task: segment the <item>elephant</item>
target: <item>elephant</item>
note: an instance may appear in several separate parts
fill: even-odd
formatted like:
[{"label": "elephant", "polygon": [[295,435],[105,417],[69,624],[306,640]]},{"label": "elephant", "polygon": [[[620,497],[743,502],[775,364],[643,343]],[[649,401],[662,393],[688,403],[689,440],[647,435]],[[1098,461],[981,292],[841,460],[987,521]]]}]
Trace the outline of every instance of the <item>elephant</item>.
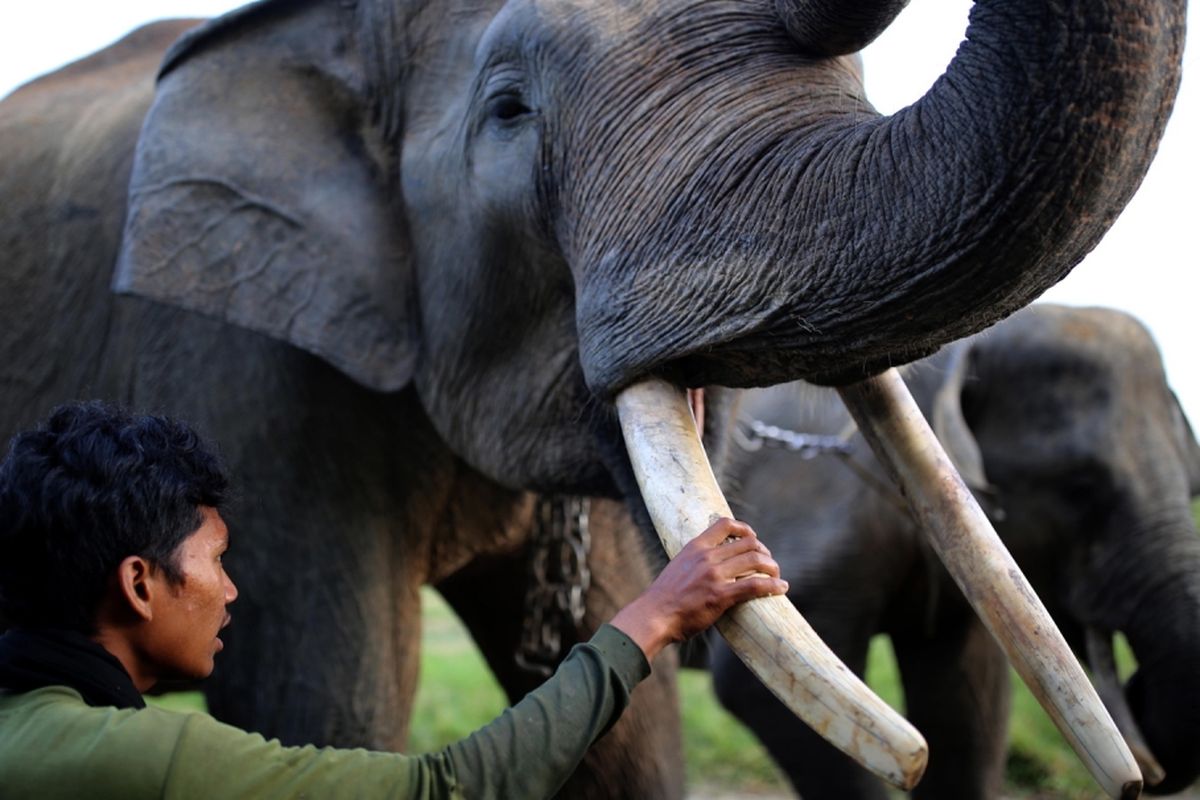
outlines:
[{"label": "elephant", "polygon": [[[1157,346],[1141,322],[1120,310],[1034,304],[992,328],[908,367],[905,381],[963,476],[979,495],[998,532],[1075,650],[1090,664],[1098,686],[1119,687],[1111,652],[1114,631],[1125,634],[1140,667],[1125,687],[1126,702],[1104,698],[1136,747],[1156,758],[1163,775],[1150,792],[1178,792],[1200,777],[1200,547],[1190,501],[1200,492],[1200,446],[1168,383]],[[1007,662],[929,547],[834,394],[797,383],[748,393],[739,412],[745,430],[756,427],[729,466],[731,502],[771,548],[790,584],[789,597],[829,644],[856,670],[864,670],[869,639],[880,632],[891,637],[902,679],[907,713],[930,740],[930,763],[915,797],[996,798],[1005,763],[1010,688]],[[718,640],[708,651],[719,701],[752,729],[804,798],[886,797],[880,784],[796,723]]]},{"label": "elephant", "polygon": [[[848,11],[832,0],[653,0],[601,3],[566,0],[261,0],[206,23],[165,22],[136,31],[110,48],[17,90],[0,104],[0,246],[0,435],[9,435],[66,398],[97,397],[184,416],[217,440],[245,496],[234,522],[242,542],[231,563],[243,592],[222,665],[206,692],[218,717],[284,740],[394,748],[403,743],[417,668],[419,585],[443,585],[464,614],[513,583],[494,575],[530,521],[530,494],[604,497],[625,502],[638,531],[654,536],[615,408],[649,378],[704,392],[706,450],[720,465],[732,389],[804,379],[837,386],[869,377],[1006,317],[1064,276],[1103,235],[1143,179],[1178,89],[1184,22],[1183,0],[1110,0],[1049,6],[1035,0],[980,1],[959,55],[921,101],[891,116],[878,115],[865,99],[857,51],[888,25],[904,3],[869,0]],[[473,569],[498,580],[453,584]]]}]

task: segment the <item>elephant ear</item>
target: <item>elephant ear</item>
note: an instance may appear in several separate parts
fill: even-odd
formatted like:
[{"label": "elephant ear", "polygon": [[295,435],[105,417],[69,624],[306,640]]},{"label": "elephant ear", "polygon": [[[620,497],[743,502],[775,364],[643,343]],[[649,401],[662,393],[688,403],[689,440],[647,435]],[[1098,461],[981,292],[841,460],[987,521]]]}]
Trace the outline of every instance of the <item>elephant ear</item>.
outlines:
[{"label": "elephant ear", "polygon": [[1200,445],[1197,441],[1192,427],[1175,392],[1171,390],[1171,395],[1180,429],[1180,435],[1188,478],[1190,496],[1194,498],[1200,495]]},{"label": "elephant ear", "polygon": [[167,55],[136,152],[124,237],[114,280],[114,289],[190,309],[275,337],[319,356],[361,383],[378,390],[398,390],[410,380],[418,347],[416,298],[409,243],[398,199],[398,156],[374,123],[379,111],[369,104],[350,13],[343,4],[272,1],[253,5],[204,25],[182,38]]},{"label": "elephant ear", "polygon": [[964,383],[968,379],[971,347],[969,343],[953,344],[946,366],[945,379],[934,396],[931,414],[931,426],[967,486],[976,491],[991,492],[991,487],[986,477],[983,458],[979,445],[964,416],[961,402]]}]

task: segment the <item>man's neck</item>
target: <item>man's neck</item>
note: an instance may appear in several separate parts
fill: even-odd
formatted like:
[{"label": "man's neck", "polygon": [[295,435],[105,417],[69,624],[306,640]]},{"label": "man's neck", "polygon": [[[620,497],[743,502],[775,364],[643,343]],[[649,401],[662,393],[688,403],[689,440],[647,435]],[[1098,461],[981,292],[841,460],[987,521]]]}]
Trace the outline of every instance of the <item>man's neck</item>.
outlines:
[{"label": "man's neck", "polygon": [[137,649],[133,642],[118,628],[101,625],[96,634],[90,637],[118,660],[129,675],[136,689],[144,693],[153,687],[157,682],[157,676],[151,674],[142,667],[142,661],[137,655]]}]

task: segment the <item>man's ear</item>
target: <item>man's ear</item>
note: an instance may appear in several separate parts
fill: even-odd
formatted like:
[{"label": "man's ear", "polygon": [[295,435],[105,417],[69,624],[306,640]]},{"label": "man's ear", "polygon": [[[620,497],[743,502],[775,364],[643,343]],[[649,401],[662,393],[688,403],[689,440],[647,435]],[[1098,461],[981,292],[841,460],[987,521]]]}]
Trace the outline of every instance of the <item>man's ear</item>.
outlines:
[{"label": "man's ear", "polygon": [[[278,1],[253,4],[190,32],[167,55],[152,106],[139,139],[130,187],[128,215],[113,288],[196,311],[272,336],[319,356],[365,386],[384,391],[399,390],[409,382],[418,350],[415,281],[399,190],[398,146],[377,119],[356,36],[348,33],[350,14],[346,3],[299,3]],[[402,97],[402,86],[389,85],[373,91]]]},{"label": "man's ear", "polygon": [[126,557],[119,565],[116,572],[117,587],[120,604],[137,618],[147,622],[153,619],[152,605],[157,588],[151,579],[154,571],[150,562],[143,557],[134,555]]}]

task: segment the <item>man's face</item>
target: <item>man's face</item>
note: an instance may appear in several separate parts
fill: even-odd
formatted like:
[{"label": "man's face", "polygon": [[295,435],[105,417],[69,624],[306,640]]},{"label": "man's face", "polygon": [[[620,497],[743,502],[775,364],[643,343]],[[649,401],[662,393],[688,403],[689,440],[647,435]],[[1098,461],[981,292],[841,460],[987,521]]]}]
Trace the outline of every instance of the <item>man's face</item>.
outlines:
[{"label": "man's face", "polygon": [[231,619],[225,607],[237,598],[237,589],[225,571],[221,559],[229,544],[227,528],[216,509],[201,507],[204,520],[198,529],[181,543],[175,553],[183,582],[177,585],[171,583],[161,569],[155,571],[152,580],[157,582],[153,614],[147,637],[142,642],[145,653],[160,678],[205,678],[213,671],[215,653],[224,647],[217,634]]}]

